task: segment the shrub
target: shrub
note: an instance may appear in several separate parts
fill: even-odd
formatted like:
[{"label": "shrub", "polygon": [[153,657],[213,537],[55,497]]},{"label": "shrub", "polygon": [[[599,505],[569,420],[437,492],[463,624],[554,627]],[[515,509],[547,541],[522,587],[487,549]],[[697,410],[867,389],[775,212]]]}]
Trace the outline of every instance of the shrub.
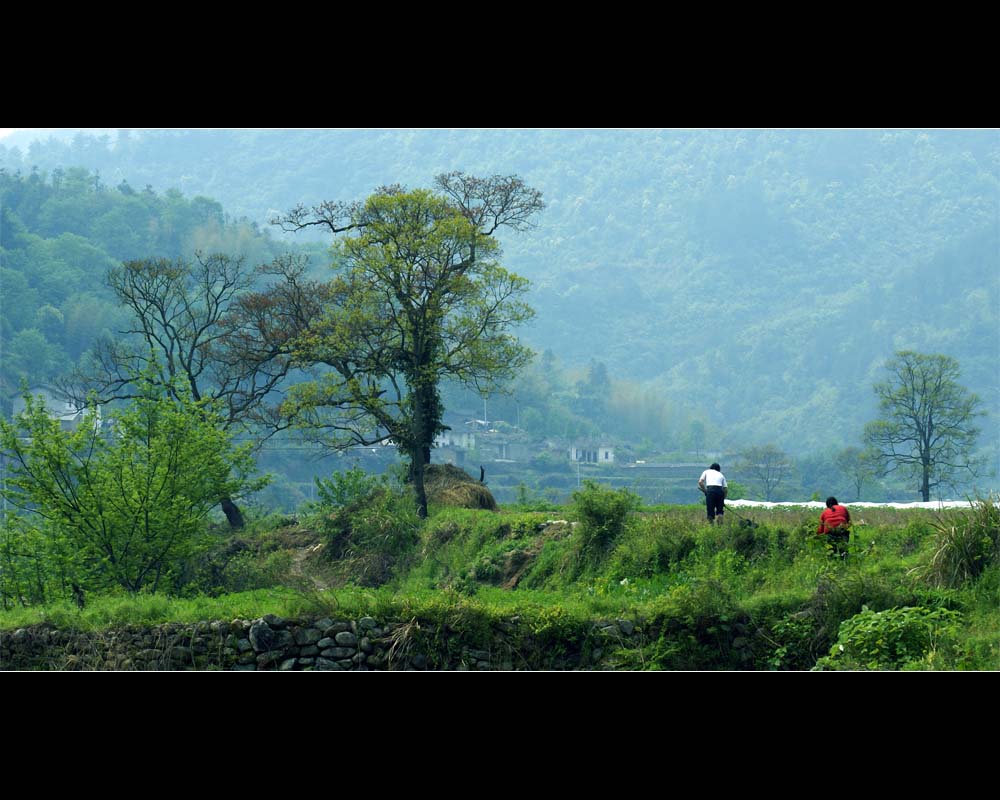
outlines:
[{"label": "shrub", "polygon": [[369,474],[359,467],[355,466],[343,472],[337,471],[333,473],[329,479],[315,478],[319,506],[334,508],[340,508],[363,503],[385,484],[385,480],[383,476]]},{"label": "shrub", "polygon": [[113,413],[110,434],[94,408],[87,412],[76,431],[64,432],[42,404],[26,396],[26,409],[13,424],[0,420],[0,445],[8,458],[8,477],[3,489],[5,498],[24,513],[25,524],[38,527],[48,538],[64,540],[72,557],[58,567],[64,578],[90,588],[104,588],[116,584],[132,592],[170,585],[186,559],[205,548],[206,517],[221,500],[261,488],[267,481],[250,478],[254,468],[250,445],[236,447],[221,418],[208,403],[194,401],[179,388],[172,391],[140,381],[138,396],[125,409]]},{"label": "shrub", "polygon": [[860,613],[867,608],[879,611],[905,605],[918,605],[920,601],[912,590],[900,585],[892,576],[857,572],[843,574],[831,573],[821,574],[812,597],[803,607],[803,611],[813,618],[816,636],[815,645],[818,652],[823,652],[834,642],[842,622]]},{"label": "shrub", "polygon": [[810,668],[815,662],[815,648],[817,636],[815,628],[815,620],[807,613],[796,612],[787,614],[772,624],[769,637],[765,637],[772,643],[771,651],[766,657],[765,661],[770,668],[776,670],[798,670]]},{"label": "shrub", "polygon": [[858,614],[841,623],[838,640],[831,649],[831,655],[817,662],[817,668],[850,669],[899,669],[907,664],[921,660],[958,632],[961,616],[958,612],[942,608],[904,607],[875,612],[866,607]]},{"label": "shrub", "polygon": [[579,519],[578,534],[578,543],[581,556],[589,560],[597,560],[605,555],[624,531],[629,511],[635,510],[640,506],[641,497],[626,489],[614,490],[592,481],[585,481],[582,489],[573,493],[574,510]]}]

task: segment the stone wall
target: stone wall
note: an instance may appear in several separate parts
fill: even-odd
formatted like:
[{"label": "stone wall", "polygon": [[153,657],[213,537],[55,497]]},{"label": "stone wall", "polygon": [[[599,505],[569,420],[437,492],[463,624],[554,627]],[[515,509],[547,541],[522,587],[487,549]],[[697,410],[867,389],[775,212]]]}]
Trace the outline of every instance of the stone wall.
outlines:
[{"label": "stone wall", "polygon": [[259,619],[159,625],[151,628],[127,627],[95,632],[61,630],[47,624],[0,632],[0,670],[174,670],[291,671],[314,670],[444,670],[599,669],[608,647],[624,645],[642,633],[628,619],[590,624],[577,631],[563,631],[560,639],[528,631],[517,617],[495,623],[490,629],[464,633],[446,625],[417,620],[384,622],[366,616],[356,620],[287,620],[270,614]]}]

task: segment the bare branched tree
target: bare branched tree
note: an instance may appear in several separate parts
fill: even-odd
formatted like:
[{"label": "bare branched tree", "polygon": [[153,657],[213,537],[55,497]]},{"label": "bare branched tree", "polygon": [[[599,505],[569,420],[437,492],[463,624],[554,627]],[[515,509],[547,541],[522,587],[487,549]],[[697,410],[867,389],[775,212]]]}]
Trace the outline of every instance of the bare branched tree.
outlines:
[{"label": "bare branched tree", "polygon": [[[182,382],[196,401],[212,400],[226,429],[244,425],[262,426],[271,433],[288,423],[279,414],[281,395],[278,389],[293,367],[292,343],[297,330],[289,321],[289,310],[294,310],[293,321],[318,315],[323,288],[305,279],[305,262],[284,256],[265,266],[251,269],[243,259],[219,254],[197,255],[193,261],[154,259],[127,262],[109,272],[106,280],[120,302],[131,314],[133,325],[117,338],[96,342],[90,367],[79,371],[60,387],[69,396],[81,401],[93,391],[101,402],[140,397],[137,381],[141,378],[176,395],[178,381]],[[219,498],[231,526],[243,527],[243,515],[230,497]],[[251,290],[267,279],[273,282],[266,295]]]}]

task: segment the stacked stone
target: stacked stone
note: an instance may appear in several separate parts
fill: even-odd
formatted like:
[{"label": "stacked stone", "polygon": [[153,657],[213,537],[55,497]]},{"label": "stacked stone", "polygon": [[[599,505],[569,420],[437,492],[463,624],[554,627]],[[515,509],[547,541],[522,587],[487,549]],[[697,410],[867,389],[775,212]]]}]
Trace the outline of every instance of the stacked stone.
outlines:
[{"label": "stacked stone", "polygon": [[288,620],[272,614],[257,619],[160,625],[152,628],[129,627],[97,632],[59,630],[47,624],[0,633],[0,670],[126,670],[343,671],[448,669],[455,670],[568,669],[598,669],[606,649],[639,645],[642,633],[628,619],[596,623],[585,638],[591,644],[583,649],[581,638],[564,648],[529,634],[519,616],[498,622],[489,649],[463,641],[463,631],[447,628],[421,627],[414,623],[380,623],[368,615],[357,620]]}]

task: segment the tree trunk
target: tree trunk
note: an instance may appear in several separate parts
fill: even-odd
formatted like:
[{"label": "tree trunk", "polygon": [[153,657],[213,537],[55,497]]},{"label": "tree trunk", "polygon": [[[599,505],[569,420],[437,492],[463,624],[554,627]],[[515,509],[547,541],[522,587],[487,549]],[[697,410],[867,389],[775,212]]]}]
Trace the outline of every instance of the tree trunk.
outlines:
[{"label": "tree trunk", "polygon": [[924,502],[929,502],[930,498],[930,491],[929,478],[930,468],[928,464],[924,464],[922,470],[922,484],[921,489],[922,497]]},{"label": "tree trunk", "polygon": [[418,513],[421,518],[426,518],[428,513],[424,477],[425,467],[430,463],[434,437],[438,429],[441,411],[437,388],[434,383],[421,376],[411,382],[411,401],[412,407],[411,442],[407,449],[410,460],[410,474],[418,505]]},{"label": "tree trunk", "polygon": [[418,516],[423,519],[428,516],[427,500],[424,481],[425,464],[421,456],[411,456],[411,476],[418,506]]},{"label": "tree trunk", "polygon": [[241,529],[245,527],[245,521],[241,511],[230,497],[223,497],[220,502],[227,519],[232,529]]}]

